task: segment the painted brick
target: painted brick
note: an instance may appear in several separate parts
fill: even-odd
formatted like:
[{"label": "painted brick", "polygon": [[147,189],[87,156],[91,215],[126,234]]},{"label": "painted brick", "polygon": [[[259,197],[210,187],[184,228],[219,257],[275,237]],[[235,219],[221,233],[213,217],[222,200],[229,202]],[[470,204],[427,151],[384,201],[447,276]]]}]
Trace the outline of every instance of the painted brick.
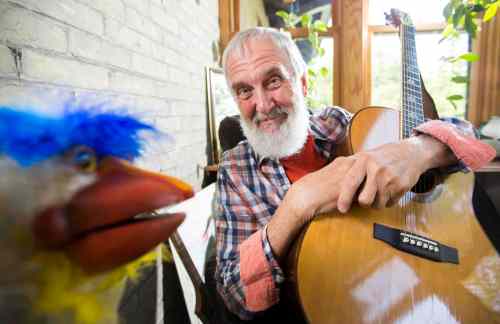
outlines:
[{"label": "painted brick", "polygon": [[[169,8],[153,5],[151,11],[151,17],[153,21],[171,33],[176,34],[179,32],[179,23],[175,18],[178,14],[178,12],[175,12]],[[184,20],[179,20],[182,22],[187,22]],[[188,25],[188,23],[183,23],[183,25]]]},{"label": "painted brick", "polygon": [[29,10],[17,7],[0,4],[0,40],[16,44],[39,48],[47,49],[60,52],[65,52],[67,48],[65,29],[60,24],[56,24],[48,19],[36,14]]},{"label": "painted brick", "polygon": [[166,48],[161,44],[157,43],[153,43],[151,44],[152,52],[152,58],[157,59],[155,60],[162,61],[168,63],[166,60]]},{"label": "painted brick", "polygon": [[[8,42],[25,47],[25,73],[21,82],[13,81],[19,89],[35,86],[40,89],[63,89],[68,92],[74,91],[80,96],[94,96],[111,102],[115,105],[130,107],[136,113],[147,119],[162,131],[174,135],[178,141],[174,144],[161,139],[152,148],[152,153],[144,157],[149,168],[161,170],[182,178],[198,188],[202,178],[196,176],[196,166],[206,164],[206,113],[204,85],[204,67],[212,64],[211,44],[218,38],[218,0],[195,1],[155,0],[44,0],[16,0],[0,1],[4,8],[16,11],[17,22],[6,15],[0,3],[0,42]],[[5,48],[0,48],[0,72],[12,71],[12,62]],[[7,78],[0,81],[0,93],[2,85]],[[17,3],[20,7],[10,4]]]},{"label": "painted brick", "polygon": [[148,114],[154,115],[156,119],[160,118],[164,116],[168,116],[170,111],[169,103],[164,99],[138,96],[136,99],[136,103],[135,106],[142,111]]},{"label": "painted brick", "polygon": [[155,88],[154,86],[155,82],[149,79],[136,76],[120,72],[111,72],[109,80],[109,89],[123,93],[132,94],[147,96],[155,96]]},{"label": "painted brick", "polygon": [[131,53],[125,49],[109,44],[106,40],[72,28],[69,33],[69,51],[72,55],[105,63],[127,69],[131,67]]},{"label": "painted brick", "polygon": [[90,7],[96,10],[101,12],[105,17],[112,18],[122,22],[125,20],[125,6],[121,0],[98,0],[100,1],[92,0],[77,0],[84,3]]},{"label": "painted brick", "polygon": [[156,5],[159,6],[164,6],[166,1],[164,0],[151,0],[151,3]]},{"label": "painted brick", "polygon": [[83,4],[70,0],[53,0],[49,1],[29,0],[11,0],[9,1],[17,3],[30,9],[44,14],[68,24],[98,35],[103,35],[104,27],[103,15],[97,11]]},{"label": "painted brick", "polygon": [[9,48],[3,45],[0,45],[0,75],[15,76],[17,73],[14,59]]},{"label": "painted brick", "polygon": [[176,76],[171,79],[176,83],[186,86],[191,86],[191,81],[189,75],[184,71],[180,69],[172,68],[169,70],[171,71],[171,75],[174,76]]},{"label": "painted brick", "polygon": [[162,33],[159,27],[150,22],[151,19],[143,16],[134,8],[126,8],[126,24],[131,28],[142,34],[146,35],[150,38],[157,42],[162,42],[163,40]]},{"label": "painted brick", "polygon": [[57,112],[56,104],[70,99],[74,97],[73,91],[68,88],[38,83],[34,84],[21,80],[10,81],[6,80],[0,80],[0,104],[5,105],[10,105],[20,107],[36,107],[37,112],[42,113],[53,114]]},{"label": "painted brick", "polygon": [[141,13],[146,16],[150,16],[150,4],[149,0],[123,0],[125,4],[127,7],[131,7],[135,9]]},{"label": "painted brick", "polygon": [[114,43],[121,45],[145,55],[151,55],[152,49],[151,42],[149,39],[124,25],[124,24],[112,19],[106,19],[105,37]]},{"label": "painted brick", "polygon": [[160,127],[169,131],[170,132],[176,132],[176,133],[182,130],[182,121],[180,117],[168,117],[166,118],[158,118],[157,122]]},{"label": "painted brick", "polygon": [[176,99],[180,99],[179,96],[182,89],[180,86],[174,83],[168,82],[156,82],[154,86],[155,86],[155,92],[156,96],[161,98]]},{"label": "painted brick", "polygon": [[139,54],[134,53],[132,56],[132,70],[141,73],[151,76],[158,79],[167,80],[169,79],[169,73],[166,65],[161,62]]},{"label": "painted brick", "polygon": [[71,60],[55,57],[48,56],[29,50],[23,50],[23,78],[30,80],[41,81],[58,84],[90,89],[106,89],[108,85],[108,71],[103,68]]},{"label": "painted brick", "polygon": [[163,50],[164,57],[165,61],[172,65],[179,66],[180,64],[180,60],[183,59],[183,56],[178,53],[177,52],[166,47]]}]

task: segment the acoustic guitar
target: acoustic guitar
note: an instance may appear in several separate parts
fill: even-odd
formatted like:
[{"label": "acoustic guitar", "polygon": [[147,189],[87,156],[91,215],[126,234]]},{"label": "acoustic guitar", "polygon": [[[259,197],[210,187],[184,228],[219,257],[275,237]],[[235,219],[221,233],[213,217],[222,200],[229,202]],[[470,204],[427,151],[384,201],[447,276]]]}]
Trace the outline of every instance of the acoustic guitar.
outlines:
[{"label": "acoustic guitar", "polygon": [[[474,174],[458,172],[444,178],[431,174],[424,175],[413,189],[405,194],[395,206],[379,210],[355,206],[346,214],[335,212],[317,215],[302,232],[290,253],[288,280],[293,286],[295,296],[307,321],[314,324],[337,323],[500,323],[500,258],[475,216],[471,202],[474,185]],[[398,26],[402,43],[402,106],[400,111],[381,107],[368,107],[355,114],[350,123],[344,149],[350,154],[369,149],[410,136],[414,127],[424,122],[427,117],[437,117],[434,108],[424,109],[424,101],[430,101],[421,95],[423,88],[417,64],[414,27],[407,14],[391,9],[391,22]]]}]

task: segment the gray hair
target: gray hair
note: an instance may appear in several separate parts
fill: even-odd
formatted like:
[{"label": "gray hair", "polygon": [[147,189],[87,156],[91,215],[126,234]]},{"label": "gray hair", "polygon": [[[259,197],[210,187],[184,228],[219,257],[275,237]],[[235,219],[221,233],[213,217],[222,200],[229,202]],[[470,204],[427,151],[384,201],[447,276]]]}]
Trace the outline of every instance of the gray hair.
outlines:
[{"label": "gray hair", "polygon": [[244,47],[249,40],[258,39],[268,39],[278,48],[283,51],[283,52],[288,59],[288,67],[290,70],[293,79],[298,79],[306,72],[306,64],[298,48],[289,35],[272,28],[259,27],[255,27],[237,33],[231,40],[224,51],[222,59],[222,63],[226,80],[229,83],[227,67],[227,58],[235,52],[240,56],[244,55],[245,48]]}]

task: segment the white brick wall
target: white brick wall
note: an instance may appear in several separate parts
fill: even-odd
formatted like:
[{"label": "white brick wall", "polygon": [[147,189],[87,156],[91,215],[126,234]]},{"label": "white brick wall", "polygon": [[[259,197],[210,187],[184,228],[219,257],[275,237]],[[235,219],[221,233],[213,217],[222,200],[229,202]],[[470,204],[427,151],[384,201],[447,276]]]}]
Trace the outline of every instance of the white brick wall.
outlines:
[{"label": "white brick wall", "polygon": [[3,45],[0,45],[0,73],[7,75],[14,76],[16,75],[16,69],[15,62],[12,58],[12,56],[11,52],[9,48]]},{"label": "white brick wall", "polygon": [[[129,107],[164,132],[173,134],[174,142],[161,142],[153,143],[141,163],[153,169],[164,171],[181,178],[199,188],[202,178],[197,176],[197,165],[206,165],[206,113],[204,85],[204,66],[213,66],[212,45],[218,38],[218,0],[98,0],[0,0],[0,104],[36,105],[43,110],[50,110],[51,103],[76,96],[98,101],[109,101],[115,104]],[[21,50],[22,56],[18,71],[9,47]]]}]

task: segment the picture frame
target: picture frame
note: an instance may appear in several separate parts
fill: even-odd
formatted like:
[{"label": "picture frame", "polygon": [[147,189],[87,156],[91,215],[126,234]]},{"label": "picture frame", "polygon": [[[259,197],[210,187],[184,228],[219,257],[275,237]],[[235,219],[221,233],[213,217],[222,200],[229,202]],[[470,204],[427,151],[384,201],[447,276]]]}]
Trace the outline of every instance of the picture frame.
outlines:
[{"label": "picture frame", "polygon": [[211,164],[216,165],[220,162],[222,152],[220,143],[218,137],[219,124],[225,117],[239,114],[239,110],[237,105],[226,82],[226,81],[222,68],[206,67],[207,99],[207,108],[209,135]]}]

